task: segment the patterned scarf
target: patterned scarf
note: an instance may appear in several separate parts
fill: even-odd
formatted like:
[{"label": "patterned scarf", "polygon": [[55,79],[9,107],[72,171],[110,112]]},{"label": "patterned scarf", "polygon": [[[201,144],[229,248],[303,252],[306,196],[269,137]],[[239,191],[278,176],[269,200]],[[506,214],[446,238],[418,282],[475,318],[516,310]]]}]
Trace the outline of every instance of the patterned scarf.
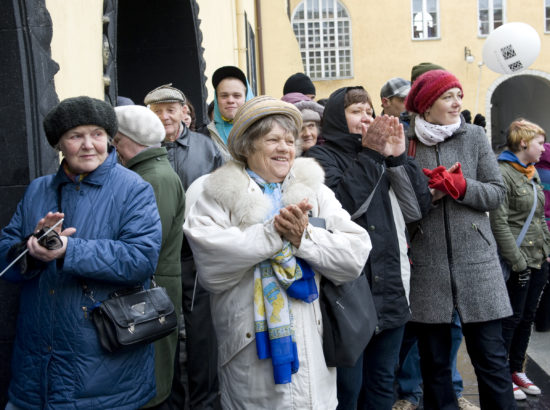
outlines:
[{"label": "patterned scarf", "polygon": [[[291,298],[299,299],[309,304],[319,297],[313,271],[307,262],[295,257],[292,253],[292,245],[284,239],[282,249],[270,258],[259,263],[254,270],[254,310],[256,341],[256,346],[259,359],[272,359],[275,384],[291,383],[291,374],[298,372],[299,364],[291,305]],[[266,220],[276,215],[283,206],[282,200],[281,183],[267,183],[259,176],[247,168],[248,175],[262,188],[265,195],[271,200],[272,208]]]},{"label": "patterned scarf", "polygon": [[415,133],[417,137],[424,145],[431,146],[438,144],[453,135],[454,132],[460,127],[461,123],[460,121],[454,124],[448,125],[439,125],[430,123],[425,120],[418,114],[415,118]]}]

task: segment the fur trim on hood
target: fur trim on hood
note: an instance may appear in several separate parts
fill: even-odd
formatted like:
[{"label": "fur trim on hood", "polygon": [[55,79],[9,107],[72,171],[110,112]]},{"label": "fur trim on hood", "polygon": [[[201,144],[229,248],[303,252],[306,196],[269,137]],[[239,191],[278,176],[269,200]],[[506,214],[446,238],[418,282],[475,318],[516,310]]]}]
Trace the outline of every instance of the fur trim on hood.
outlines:
[{"label": "fur trim on hood", "polygon": [[[204,192],[217,201],[230,211],[237,218],[239,226],[243,227],[263,222],[271,209],[271,203],[259,187],[249,176],[246,172],[243,164],[235,161],[230,161],[211,174],[204,183]],[[283,202],[286,205],[298,203],[306,197],[315,210],[318,206],[316,193],[324,183],[324,172],[320,165],[313,158],[297,158],[291,170],[282,184]]]}]

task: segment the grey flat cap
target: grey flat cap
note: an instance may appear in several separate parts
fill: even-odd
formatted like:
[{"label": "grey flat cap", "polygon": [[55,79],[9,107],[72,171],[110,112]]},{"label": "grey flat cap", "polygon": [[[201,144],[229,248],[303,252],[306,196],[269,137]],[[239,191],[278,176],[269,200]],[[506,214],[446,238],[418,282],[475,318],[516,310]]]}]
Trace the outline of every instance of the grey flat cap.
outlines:
[{"label": "grey flat cap", "polygon": [[186,104],[186,98],[183,92],[176,88],[172,87],[172,82],[158,87],[148,93],[145,97],[144,101],[145,105],[160,103],[164,103],[179,102],[182,104]]}]

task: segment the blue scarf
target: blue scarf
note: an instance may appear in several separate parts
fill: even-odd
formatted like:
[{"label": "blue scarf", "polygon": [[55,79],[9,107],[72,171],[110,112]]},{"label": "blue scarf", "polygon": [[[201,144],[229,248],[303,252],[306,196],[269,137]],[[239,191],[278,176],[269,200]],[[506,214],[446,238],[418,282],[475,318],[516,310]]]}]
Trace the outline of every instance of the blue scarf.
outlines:
[{"label": "blue scarf", "polygon": [[[291,308],[291,298],[298,299],[310,304],[319,296],[314,276],[314,272],[306,261],[295,257],[292,253],[292,246],[288,241],[283,240],[283,249],[269,259],[261,262],[254,268],[254,308],[256,343],[257,352],[259,359],[272,359],[275,384],[291,383],[291,375],[299,370],[299,362],[295,339],[294,324]],[[266,220],[276,215],[283,206],[282,200],[281,183],[267,183],[259,176],[247,168],[248,175],[262,188],[265,195],[270,199],[272,206]]]},{"label": "blue scarf", "polygon": [[529,164],[523,164],[517,157],[514,153],[508,150],[505,150],[499,155],[498,160],[501,161],[505,161],[519,164],[520,165],[525,168],[527,168]]}]

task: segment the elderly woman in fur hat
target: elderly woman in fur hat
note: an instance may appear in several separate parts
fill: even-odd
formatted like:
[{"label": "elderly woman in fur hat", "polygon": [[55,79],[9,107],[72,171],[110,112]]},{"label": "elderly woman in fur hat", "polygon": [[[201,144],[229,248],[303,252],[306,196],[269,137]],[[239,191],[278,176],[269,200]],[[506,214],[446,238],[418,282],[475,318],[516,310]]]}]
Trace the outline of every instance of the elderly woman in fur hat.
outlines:
[{"label": "elderly woman in fur hat", "polygon": [[[194,253],[200,282],[211,294],[212,314],[219,344],[220,385],[222,406],[229,409],[244,408],[333,409],[337,406],[335,369],[326,367],[322,345],[322,323],[318,297],[320,274],[337,283],[352,280],[359,275],[371,249],[370,239],[364,230],[353,222],[329,189],[323,183],[323,170],[312,159],[295,158],[297,137],[302,125],[301,113],[289,103],[264,96],[255,98],[244,104],[237,113],[228,141],[228,147],[234,159],[205,179],[203,190],[184,224],[184,230]],[[326,229],[314,226],[310,218],[324,219]]]},{"label": "elderly woman in fur hat", "polygon": [[[104,101],[83,96],[64,100],[52,109],[44,119],[44,128],[48,142],[62,153],[63,159],[56,174],[40,177],[31,182],[13,217],[0,236],[0,270],[4,269],[22,250],[28,249],[28,253],[7,271],[2,278],[22,283],[17,330],[14,346],[8,408],[87,408],[136,409],[147,403],[155,394],[154,357],[152,344],[110,353],[103,350],[90,314],[97,302],[107,299],[113,291],[146,283],[155,271],[161,242],[161,226],[153,189],[136,174],[118,165],[116,155],[108,140],[116,134],[118,125],[114,109]],[[39,239],[44,231],[56,226],[45,241]]]}]

